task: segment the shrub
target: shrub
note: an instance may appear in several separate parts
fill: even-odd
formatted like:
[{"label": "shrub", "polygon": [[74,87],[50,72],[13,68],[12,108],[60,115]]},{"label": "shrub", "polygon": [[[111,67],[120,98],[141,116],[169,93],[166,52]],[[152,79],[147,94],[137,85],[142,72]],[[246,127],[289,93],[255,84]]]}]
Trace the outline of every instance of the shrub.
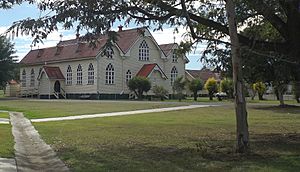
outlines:
[{"label": "shrub", "polygon": [[205,88],[208,92],[210,101],[211,100],[213,100],[213,96],[215,92],[216,94],[218,91],[218,85],[216,79],[212,77],[213,78],[209,78],[206,82],[205,84]]},{"label": "shrub", "polygon": [[168,91],[162,86],[155,85],[152,89],[152,90],[156,97],[160,98],[162,101],[167,97],[168,93]]},{"label": "shrub", "polygon": [[192,81],[188,83],[188,86],[189,90],[193,92],[193,96],[195,101],[197,101],[198,91],[202,90],[203,86],[202,81],[198,79],[196,79],[192,80]]},{"label": "shrub", "polygon": [[128,85],[129,89],[135,93],[139,99],[142,99],[143,95],[144,92],[148,92],[151,88],[151,84],[149,80],[147,78],[143,77],[133,77],[133,78],[129,80]]},{"label": "shrub", "polygon": [[264,83],[260,82],[257,82],[253,84],[253,90],[257,92],[259,97],[259,100],[263,100],[263,94],[265,93],[266,89],[266,85]]}]

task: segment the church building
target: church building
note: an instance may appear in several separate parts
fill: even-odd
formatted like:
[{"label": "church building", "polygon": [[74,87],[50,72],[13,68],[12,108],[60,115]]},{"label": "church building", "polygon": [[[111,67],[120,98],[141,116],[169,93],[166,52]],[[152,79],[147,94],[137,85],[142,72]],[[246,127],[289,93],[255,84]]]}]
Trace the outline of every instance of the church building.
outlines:
[{"label": "church building", "polygon": [[[185,64],[189,62],[186,56],[180,56],[174,51],[179,47],[175,43],[159,45],[146,27],[124,30],[120,26],[117,34],[118,39],[110,46],[105,46],[108,39],[108,35],[102,35],[98,37],[96,46],[91,47],[90,42],[86,41],[77,35],[76,39],[60,41],[56,46],[47,48],[31,50],[21,61],[20,75],[21,85],[21,96],[26,97],[31,96],[41,98],[70,98],[74,99],[78,98],[101,99],[127,99],[132,98],[133,94],[129,89],[127,84],[130,79],[135,76],[147,77],[150,81],[152,86],[156,85],[163,86],[171,94],[173,93],[172,88],[173,82],[177,77],[185,75]],[[147,94],[149,95],[153,94],[151,90]]]}]

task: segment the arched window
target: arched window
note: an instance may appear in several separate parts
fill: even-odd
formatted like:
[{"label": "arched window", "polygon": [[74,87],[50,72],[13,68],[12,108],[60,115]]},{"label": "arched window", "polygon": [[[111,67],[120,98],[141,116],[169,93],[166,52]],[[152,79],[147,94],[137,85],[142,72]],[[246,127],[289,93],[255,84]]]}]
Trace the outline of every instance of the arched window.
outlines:
[{"label": "arched window", "polygon": [[35,74],[34,69],[31,69],[30,78],[30,87],[34,87],[35,85]]},{"label": "arched window", "polygon": [[173,84],[176,79],[178,75],[178,72],[175,66],[174,66],[171,71],[171,78],[170,76],[171,80],[171,85],[173,85]]},{"label": "arched window", "polygon": [[130,70],[129,69],[126,73],[126,77],[125,75],[126,78],[126,82],[127,84],[132,77],[132,74]]},{"label": "arched window", "polygon": [[66,78],[66,85],[72,85],[72,70],[70,64],[67,69]]},{"label": "arched window", "polygon": [[149,61],[149,47],[145,40],[143,40],[139,47],[139,60],[144,61]]},{"label": "arched window", "polygon": [[77,70],[77,85],[82,85],[82,67],[79,63]]},{"label": "arched window", "polygon": [[94,83],[94,68],[92,63],[90,63],[88,69],[88,83],[89,85],[93,85]]},{"label": "arched window", "polygon": [[114,52],[112,48],[111,47],[107,47],[106,50],[106,54],[107,58],[108,58],[112,59],[113,57]]},{"label": "arched window", "polygon": [[21,83],[22,87],[26,87],[26,73],[25,69],[24,68],[22,72],[22,76],[21,80],[22,84]]},{"label": "arched window", "polygon": [[108,64],[108,66],[106,68],[106,84],[114,84],[114,68],[112,64]]},{"label": "arched window", "polygon": [[178,62],[178,58],[176,53],[174,52],[173,51],[172,60],[173,63],[177,63]]}]

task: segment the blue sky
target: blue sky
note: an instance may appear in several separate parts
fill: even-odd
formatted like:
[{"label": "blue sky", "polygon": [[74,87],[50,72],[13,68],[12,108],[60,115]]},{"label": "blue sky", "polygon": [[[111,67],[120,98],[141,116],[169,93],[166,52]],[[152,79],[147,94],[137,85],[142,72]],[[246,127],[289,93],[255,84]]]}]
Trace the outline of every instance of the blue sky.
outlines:
[{"label": "blue sky", "polygon": [[[12,9],[6,10],[0,9],[0,33],[3,33],[13,22],[30,17],[35,18],[40,16],[39,10],[34,6],[27,4],[23,4],[20,6],[16,6]],[[59,35],[62,34],[64,40],[75,38],[75,30],[62,30],[62,29],[57,32],[53,33],[48,36],[47,40],[44,41],[44,44],[40,44],[32,49],[54,46],[58,43],[60,39]],[[30,46],[33,39],[29,36],[22,36],[12,39],[14,40],[10,40],[15,43],[15,48],[17,52],[16,54],[20,60],[30,51],[31,47]],[[187,69],[201,69],[202,65],[199,61],[201,50],[202,52],[205,45],[200,45],[196,50],[191,53],[186,55],[190,61],[186,66]],[[173,29],[171,28],[165,28],[164,31],[160,31],[152,32],[153,35],[159,44],[169,43],[174,41],[173,36],[174,38]],[[184,33],[184,29],[182,27],[179,34],[175,34],[176,39],[175,39],[178,44],[182,38],[182,34]]]}]

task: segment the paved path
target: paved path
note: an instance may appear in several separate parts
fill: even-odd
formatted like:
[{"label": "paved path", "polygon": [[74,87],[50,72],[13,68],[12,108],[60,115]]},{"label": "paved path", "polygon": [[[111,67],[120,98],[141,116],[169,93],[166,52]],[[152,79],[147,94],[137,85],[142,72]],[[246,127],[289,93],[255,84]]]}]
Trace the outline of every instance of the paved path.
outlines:
[{"label": "paved path", "polygon": [[17,172],[15,159],[12,159],[0,158],[0,172]]},{"label": "paved path", "polygon": [[155,109],[137,110],[133,111],[117,112],[104,113],[100,114],[85,115],[71,116],[63,117],[49,118],[37,119],[33,119],[30,121],[35,122],[39,122],[58,121],[71,120],[84,119],[95,118],[104,117],[119,116],[128,115],[141,114],[158,112],[162,112],[173,111],[191,109],[207,107],[215,106],[217,105],[190,105],[188,106],[180,106],[176,107],[160,108]]},{"label": "paved path", "polygon": [[38,133],[32,125],[31,122],[20,113],[12,112],[10,116],[12,127],[12,132],[14,137],[15,145],[14,147],[15,151],[15,156],[17,167],[17,172],[65,172],[69,171],[63,162],[58,158],[57,159],[56,153],[52,150],[50,146],[45,143],[40,137]]},{"label": "paved path", "polygon": [[9,124],[9,119],[5,118],[0,118],[0,124]]}]

